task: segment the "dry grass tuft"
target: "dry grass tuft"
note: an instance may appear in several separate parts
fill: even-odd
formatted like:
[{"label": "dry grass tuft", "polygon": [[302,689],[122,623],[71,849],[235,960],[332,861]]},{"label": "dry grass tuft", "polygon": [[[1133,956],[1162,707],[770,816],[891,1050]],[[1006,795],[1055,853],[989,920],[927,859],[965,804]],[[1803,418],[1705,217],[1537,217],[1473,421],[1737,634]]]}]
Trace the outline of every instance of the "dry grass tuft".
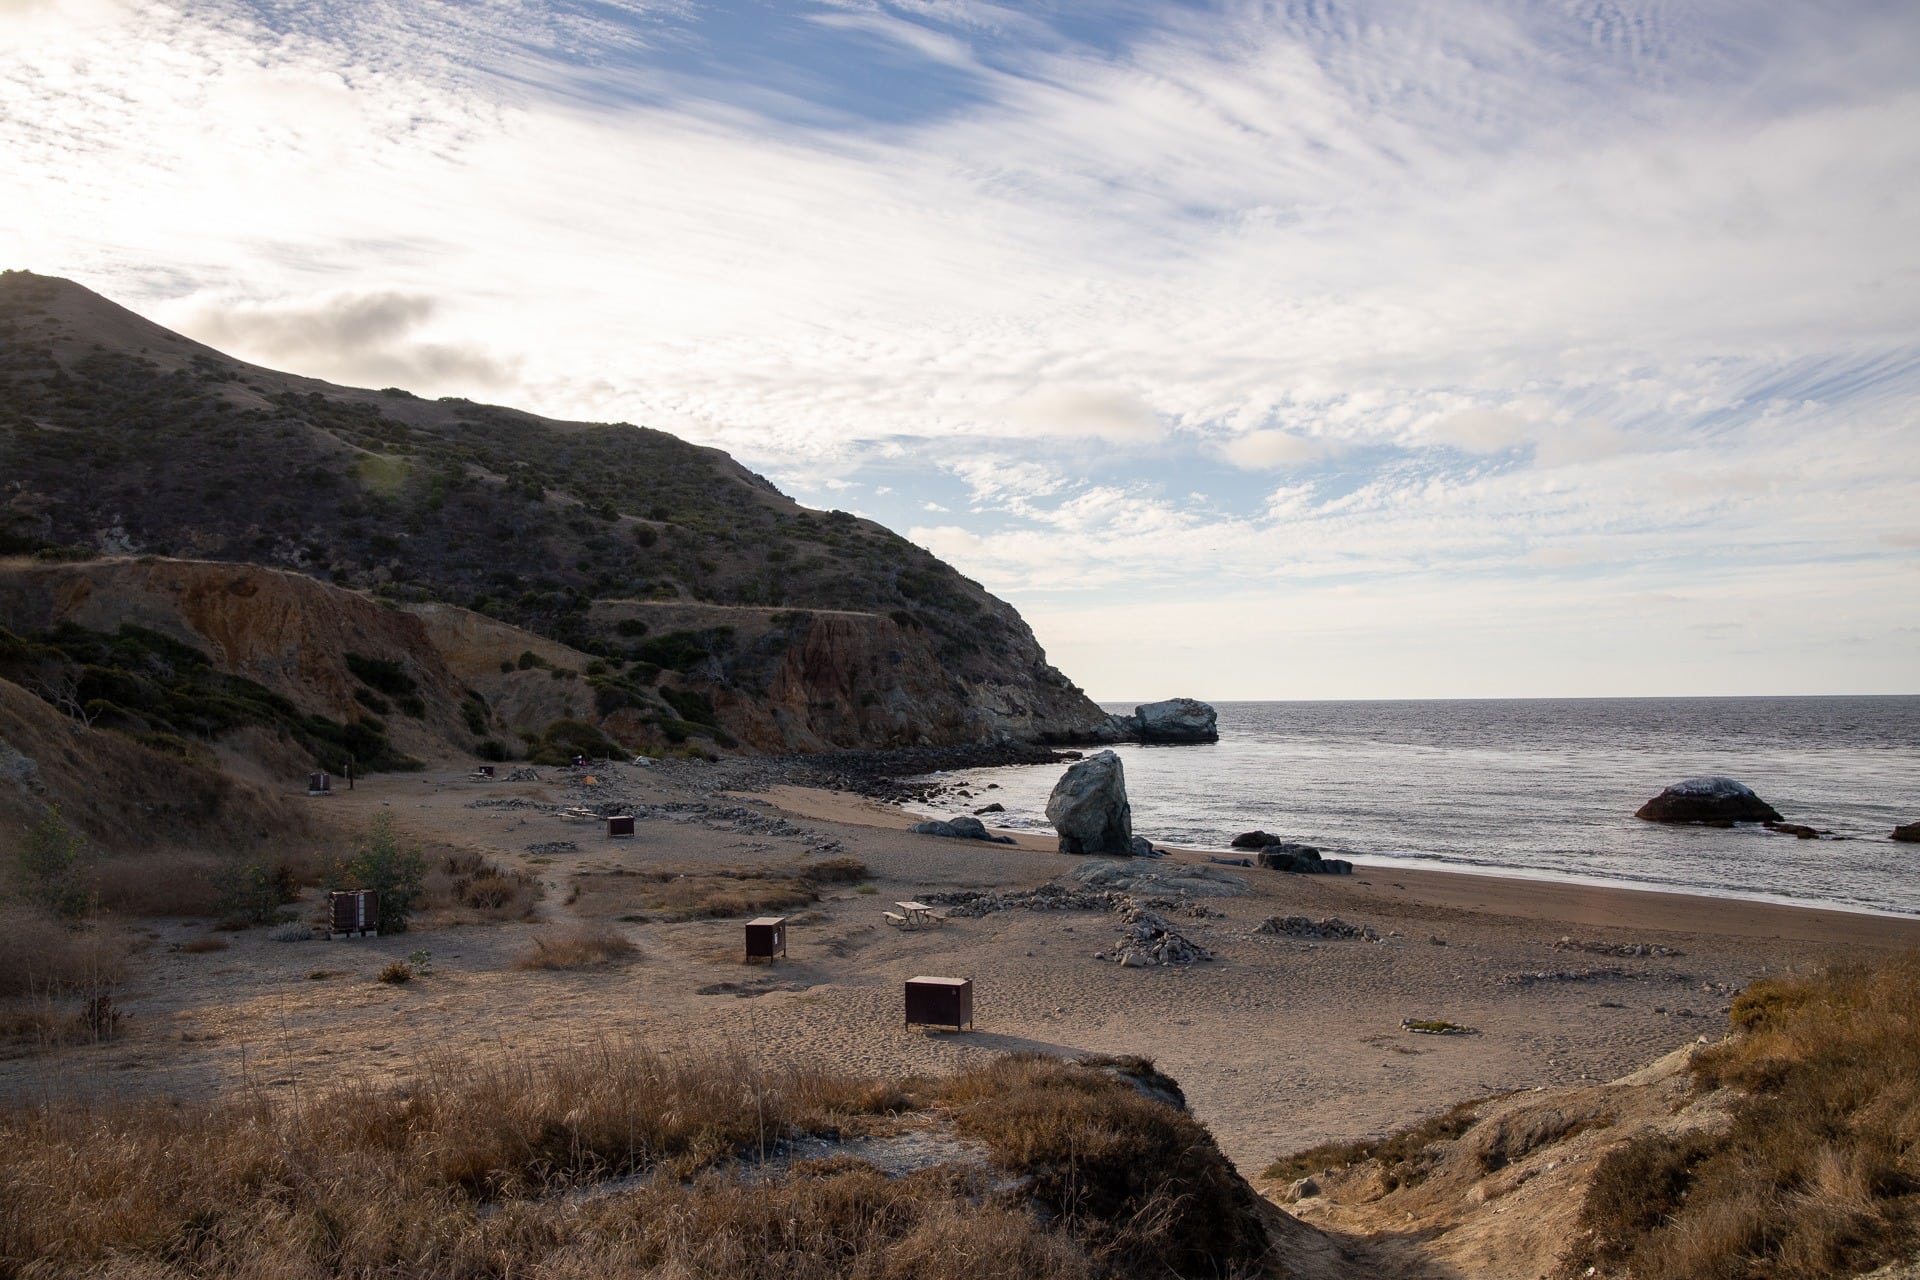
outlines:
[{"label": "dry grass tuft", "polygon": [[97,994],[114,986],[124,975],[125,964],[133,946],[123,931],[102,924],[73,929],[40,913],[23,908],[0,909],[0,996],[41,998]]},{"label": "dry grass tuft", "polygon": [[815,903],[820,897],[819,885],[866,878],[867,868],[856,860],[843,858],[808,864],[764,868],[654,867],[636,872],[622,868],[606,872],[580,872],[573,879],[573,899],[589,914],[611,917],[679,921],[707,918],[730,918],[781,912]]},{"label": "dry grass tuft", "polygon": [[250,1092],[207,1105],[99,1101],[15,1105],[0,1112],[0,1271],[52,1276],[185,1274],[270,1280],[317,1275],[554,1275],[586,1280],[636,1275],[763,1280],[980,1280],[1008,1276],[1053,1280],[1254,1274],[1266,1248],[1251,1194],[1189,1115],[1149,1101],[1110,1072],[1027,1057],[917,1088],[1028,1188],[1006,1192],[985,1169],[947,1165],[896,1178],[846,1156],[755,1177],[753,1164],[799,1133],[830,1133],[915,1104],[898,1086],[820,1073],[767,1071],[733,1057],[675,1061],[634,1047],[601,1045],[544,1067],[502,1057],[433,1063],[405,1086],[382,1091],[357,1086],[279,1107]]},{"label": "dry grass tuft", "polygon": [[1127,1275],[1218,1275],[1252,1271],[1268,1251],[1269,1241],[1254,1208],[1256,1196],[1219,1152],[1209,1132],[1187,1113],[1147,1096],[1163,1080],[1146,1060],[1134,1060],[1124,1076],[1098,1064],[1079,1064],[1032,1054],[1015,1054],[938,1086],[941,1101],[961,1108],[954,1121],[958,1131],[986,1142],[996,1167],[1033,1180],[1028,1194],[1086,1245],[1098,1271]]},{"label": "dry grass tuft", "polygon": [[103,1040],[112,1036],[119,1022],[112,995],[133,949],[132,940],[119,928],[97,924],[77,929],[25,908],[0,908],[0,1044],[30,1051]]},{"label": "dry grass tuft", "polygon": [[633,961],[640,958],[639,948],[617,930],[605,925],[582,925],[563,931],[549,931],[533,935],[530,947],[516,958],[515,967],[520,969],[573,970]]},{"label": "dry grass tuft", "polygon": [[1263,1177],[1288,1182],[1325,1170],[1341,1168],[1372,1160],[1380,1165],[1387,1190],[1420,1185],[1435,1164],[1434,1144],[1459,1138],[1478,1122],[1478,1111],[1489,1099],[1476,1099],[1456,1104],[1445,1112],[1385,1138],[1323,1144],[1296,1153],[1270,1165],[1263,1172]]},{"label": "dry grass tuft", "polygon": [[95,886],[101,907],[121,915],[188,917],[213,915],[222,905],[216,878],[222,861],[217,855],[197,853],[160,853],[144,856],[126,856],[103,859],[94,866]]},{"label": "dry grass tuft", "polygon": [[472,853],[452,853],[441,859],[427,877],[428,902],[436,906],[467,909],[487,920],[517,920],[529,918],[544,893],[536,877],[524,871],[506,869],[481,855]]},{"label": "dry grass tuft", "polygon": [[415,971],[412,965],[403,960],[394,960],[383,967],[376,976],[377,981],[384,984],[397,985],[408,983],[415,977]]},{"label": "dry grass tuft", "polygon": [[1735,1002],[1730,1019],[1740,1035],[1697,1054],[1691,1067],[1698,1087],[1737,1089],[1726,1131],[1644,1136],[1611,1153],[1597,1169],[1583,1214],[1588,1234],[1569,1254],[1567,1267],[1653,1280],[1789,1275],[1809,1280],[1855,1273],[1910,1254],[1920,1241],[1920,954],[1878,964],[1838,967],[1818,977],[1758,982]]}]

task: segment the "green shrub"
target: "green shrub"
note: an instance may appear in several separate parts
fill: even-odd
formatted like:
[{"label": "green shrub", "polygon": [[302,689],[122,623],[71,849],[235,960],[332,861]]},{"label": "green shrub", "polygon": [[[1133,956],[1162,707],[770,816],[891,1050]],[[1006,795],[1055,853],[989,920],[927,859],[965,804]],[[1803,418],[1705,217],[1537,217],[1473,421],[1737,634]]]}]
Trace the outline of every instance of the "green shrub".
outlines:
[{"label": "green shrub", "polygon": [[403,665],[395,660],[375,658],[349,652],[344,655],[347,667],[357,679],[369,687],[392,697],[399,698],[416,693],[419,687],[417,681],[407,673]]},{"label": "green shrub", "polygon": [[576,755],[593,759],[615,759],[628,754],[623,747],[609,738],[596,726],[580,720],[560,719],[549,724],[530,753],[529,760],[534,764],[560,766],[570,765]]},{"label": "green shrub", "polygon": [[80,837],[66,825],[57,806],[49,806],[46,815],[28,830],[16,856],[16,874],[24,897],[64,920],[77,921],[87,913],[92,901],[85,877],[85,849]]},{"label": "green shrub", "polygon": [[333,866],[327,878],[328,889],[371,889],[379,894],[380,929],[384,933],[405,931],[413,912],[423,902],[426,862],[419,849],[401,845],[390,814],[381,813],[357,843],[350,858]]},{"label": "green shrub", "polygon": [[283,863],[236,858],[223,865],[215,877],[219,913],[252,924],[270,924],[278,918],[281,907],[298,896],[298,886],[291,871]]}]

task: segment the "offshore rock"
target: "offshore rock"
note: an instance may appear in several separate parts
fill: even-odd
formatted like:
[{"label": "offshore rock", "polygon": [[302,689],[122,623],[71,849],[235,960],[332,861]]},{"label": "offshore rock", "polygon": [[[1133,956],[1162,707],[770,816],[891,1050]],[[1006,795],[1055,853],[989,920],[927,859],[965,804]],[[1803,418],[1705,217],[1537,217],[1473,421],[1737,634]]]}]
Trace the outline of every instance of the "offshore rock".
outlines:
[{"label": "offshore rock", "polygon": [[1893,831],[1891,837],[1894,841],[1914,843],[1920,843],[1920,822],[1916,822],[1897,827]]},{"label": "offshore rock", "polygon": [[1134,713],[1140,740],[1144,743],[1203,743],[1218,741],[1217,712],[1211,705],[1189,698],[1182,697],[1137,706]]},{"label": "offshore rock", "polygon": [[1725,777],[1708,776],[1688,779],[1670,786],[1639,809],[1634,816],[1647,821],[1675,824],[1708,824],[1742,822],[1781,822],[1781,815],[1745,785]]},{"label": "offshore rock", "polygon": [[1121,761],[1115,753],[1106,749],[1071,765],[1055,786],[1046,805],[1046,816],[1058,833],[1060,853],[1131,855],[1131,818]]}]

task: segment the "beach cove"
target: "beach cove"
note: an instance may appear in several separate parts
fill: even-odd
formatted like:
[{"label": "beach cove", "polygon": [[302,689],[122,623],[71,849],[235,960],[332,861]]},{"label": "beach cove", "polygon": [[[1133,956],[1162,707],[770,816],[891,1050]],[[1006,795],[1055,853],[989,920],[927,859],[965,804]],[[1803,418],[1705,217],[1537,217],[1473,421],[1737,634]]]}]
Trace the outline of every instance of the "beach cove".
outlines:
[{"label": "beach cove", "polygon": [[[1613,1079],[1697,1038],[1723,1036],[1733,993],[1760,976],[1920,945],[1920,920],[1406,868],[1360,867],[1350,879],[1219,868],[1246,881],[1246,892],[1196,901],[1197,913],[1169,912],[1180,932],[1216,957],[1187,967],[1131,969],[1093,958],[1115,941],[1121,921],[1110,912],[1006,910],[929,929],[898,930],[882,919],[891,903],[962,891],[1032,889],[1088,866],[1029,833],[1009,846],[909,834],[903,811],[852,792],[770,781],[778,767],[678,762],[581,772],[540,769],[537,782],[476,781],[455,770],[374,777],[327,801],[329,818],[352,827],[384,812],[433,858],[477,852],[540,877],[548,892],[532,920],[499,924],[427,921],[405,936],[330,943],[274,941],[262,930],[233,935],[231,950],[200,956],[175,949],[204,925],[156,923],[147,960],[122,997],[126,1033],[107,1045],[0,1063],[0,1089],[10,1095],[135,1090],[201,1096],[250,1082],[279,1097],[352,1075],[372,1081],[408,1077],[434,1055],[503,1050],[531,1062],[562,1057],[586,1040],[629,1038],[666,1050],[735,1049],[760,1060],[892,1075],[948,1072],[1005,1052],[1144,1054],[1180,1081],[1192,1108],[1245,1175],[1314,1143],[1392,1132],[1472,1096]],[[622,921],[634,913],[607,888],[650,869],[775,870],[818,857],[855,858],[869,870],[861,885],[833,885],[791,919],[788,957],[769,969],[739,963],[740,919]],[[631,965],[558,974],[515,967],[534,935],[582,920],[609,924],[641,949]],[[901,1025],[901,981],[925,973],[973,979],[977,1029],[959,1035]],[[1313,939],[1258,932],[1268,917],[1338,918],[1379,938]],[[617,841],[561,812],[580,805],[632,807],[638,835]],[[370,981],[379,967],[422,947],[432,950],[433,975],[398,989]],[[1401,1028],[1403,1020],[1446,1020],[1474,1034],[1419,1036]],[[1205,853],[1178,851],[1134,866],[1208,865]]]}]

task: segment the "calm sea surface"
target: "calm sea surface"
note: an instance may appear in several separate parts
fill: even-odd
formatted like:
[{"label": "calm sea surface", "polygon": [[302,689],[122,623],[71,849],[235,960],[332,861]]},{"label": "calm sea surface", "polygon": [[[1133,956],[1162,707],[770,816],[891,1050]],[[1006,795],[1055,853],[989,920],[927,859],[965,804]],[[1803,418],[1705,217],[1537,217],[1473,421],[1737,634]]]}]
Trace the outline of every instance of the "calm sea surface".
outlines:
[{"label": "calm sea surface", "polygon": [[[1892,843],[1893,826],[1920,820],[1920,697],[1890,697],[1217,703],[1221,742],[1202,746],[1120,746],[1136,832],[1161,843],[1224,849],[1236,833],[1256,828],[1366,862],[1598,882],[1920,915],[1920,845]],[[1806,842],[1756,829],[1671,828],[1635,820],[1632,812],[1671,782],[1703,773],[1744,781],[1790,820],[1846,837]],[[961,776],[985,788],[971,806],[998,800],[1010,811],[987,821],[1045,830],[1044,805],[1060,766],[968,770]]]}]

